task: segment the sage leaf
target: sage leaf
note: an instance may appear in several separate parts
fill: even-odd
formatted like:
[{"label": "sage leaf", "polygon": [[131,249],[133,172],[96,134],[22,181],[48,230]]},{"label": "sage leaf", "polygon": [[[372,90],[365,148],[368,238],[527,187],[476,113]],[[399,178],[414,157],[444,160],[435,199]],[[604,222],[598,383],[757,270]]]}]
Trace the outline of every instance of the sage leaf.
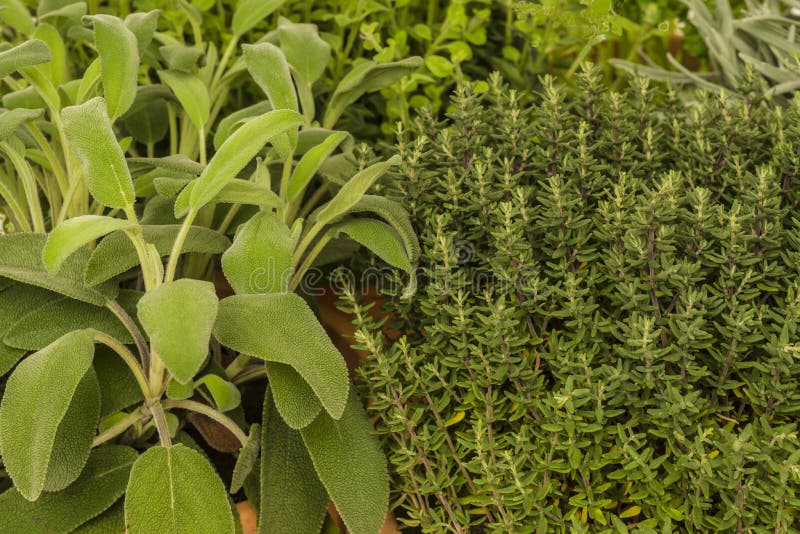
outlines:
[{"label": "sage leaf", "polygon": [[35,502],[28,501],[15,488],[0,494],[0,520],[4,531],[31,534],[65,534],[71,532],[111,507],[124,493],[131,468],[137,456],[136,451],[129,447],[112,445],[95,448],[91,453],[82,474],[74,483],[64,490],[56,493],[45,493]]},{"label": "sage leaf", "polygon": [[271,110],[272,108],[268,101],[263,101],[233,112],[227,115],[217,124],[214,135],[213,142],[215,149],[219,149],[224,142],[230,135],[234,131],[236,126],[250,118],[261,115]]},{"label": "sage leaf", "polygon": [[[117,232],[109,235],[99,242],[88,261],[85,272],[85,283],[89,286],[100,284],[138,265],[139,259],[133,244],[123,232]],[[182,249],[184,253],[194,252],[198,253],[217,254],[224,252],[230,245],[230,240],[223,235],[211,229],[193,226],[189,230]],[[180,225],[141,225],[144,241],[154,245],[159,254],[163,257],[169,255],[174,242],[180,230]]]},{"label": "sage leaf", "polygon": [[218,203],[245,204],[255,205],[264,208],[275,208],[282,207],[284,203],[270,188],[265,185],[239,179],[235,179],[226,184],[224,188],[214,197],[213,202]]},{"label": "sage leaf", "polygon": [[349,382],[345,362],[312,311],[301,297],[292,293],[275,293],[256,295],[235,295],[220,301],[219,313],[215,328],[215,336],[223,344],[239,352],[256,356],[265,360],[286,364],[294,368],[311,387],[331,417],[338,419],[343,412],[349,392]]},{"label": "sage leaf", "polygon": [[131,471],[125,502],[125,519],[129,534],[161,534],[165,533],[208,534],[231,534],[235,532],[234,519],[223,484],[209,462],[199,453],[181,444],[177,444],[169,448],[157,446],[149,449],[136,460]]},{"label": "sage leaf", "polygon": [[112,122],[125,113],[132,104],[136,96],[137,90],[137,77],[139,65],[138,39],[120,18],[100,14],[86,17],[93,22],[95,44],[101,60],[101,74],[105,101],[109,118]]},{"label": "sage leaf", "polygon": [[162,82],[172,90],[191,121],[195,128],[199,130],[203,128],[209,117],[210,113],[210,101],[208,91],[205,85],[196,75],[175,71],[161,70],[157,72]]},{"label": "sage leaf", "polygon": [[389,479],[385,458],[373,433],[373,429],[354,390],[349,398],[346,409],[339,421],[333,420],[325,413],[321,413],[313,423],[300,431],[316,471],[349,531],[354,534],[367,534],[379,532],[388,512],[389,498]]},{"label": "sage leaf", "polygon": [[132,205],[135,199],[133,183],[122,150],[115,137],[102,98],[96,97],[81,105],[64,108],[61,114],[69,143],[83,164],[85,176],[92,196],[99,202],[108,207],[124,209]]},{"label": "sage leaf", "polygon": [[241,449],[233,470],[229,493],[233,494],[237,493],[242,487],[247,477],[249,476],[257,462],[260,450],[261,440],[261,425],[257,424],[253,424],[250,428],[247,441]]},{"label": "sage leaf", "polygon": [[168,398],[178,400],[188,399],[192,397],[194,393],[194,383],[181,384],[175,380],[171,380],[168,385],[166,393]]},{"label": "sage leaf", "polygon": [[204,60],[204,52],[200,48],[183,45],[166,45],[158,48],[160,53],[171,70],[188,74],[195,73]]},{"label": "sage leaf", "polygon": [[31,109],[19,108],[11,110],[0,110],[0,142],[7,141],[21,125],[30,120],[38,118],[42,115],[43,110],[39,109]]},{"label": "sage leaf", "polygon": [[275,362],[265,362],[266,369],[273,398],[277,409],[283,419],[290,428],[298,430],[307,426],[316,418],[322,409],[322,405],[314,392],[301,375],[290,366]]},{"label": "sage leaf", "polygon": [[58,30],[53,26],[44,22],[39,22],[31,38],[44,41],[47,45],[50,52],[51,60],[36,67],[57,87],[67,83],[68,73],[67,55],[64,43]]},{"label": "sage leaf", "polygon": [[22,34],[29,35],[35,30],[35,23],[25,4],[20,0],[0,0],[0,20],[4,21],[11,27]]},{"label": "sage leaf", "polygon": [[243,51],[248,71],[267,96],[273,109],[289,109],[295,111],[299,111],[296,92],[292,80],[288,62],[280,48],[268,42],[253,45],[243,45]]},{"label": "sage leaf", "polygon": [[350,105],[364,94],[385,88],[417,70],[424,64],[423,60],[418,57],[411,57],[398,61],[379,64],[370,60],[364,62],[354,67],[338,84],[329,102],[322,125],[327,128],[332,128],[346,109]]},{"label": "sage leaf", "polygon": [[125,26],[132,32],[136,39],[137,43],[138,58],[143,57],[148,46],[154,37],[157,27],[159,14],[159,10],[153,10],[148,12],[142,12],[132,13],[127,16],[124,21]]},{"label": "sage leaf", "polygon": [[292,275],[292,255],[295,244],[291,231],[274,212],[261,211],[238,229],[232,245],[222,256],[221,262],[225,276],[237,294],[256,293],[277,293],[287,291],[289,280]]},{"label": "sage leaf", "polygon": [[204,171],[196,181],[190,197],[189,207],[196,210],[208,203],[254,158],[270,139],[302,124],[303,120],[302,116],[292,110],[274,110],[248,121],[236,130],[223,144],[213,157]]},{"label": "sage leaf", "polygon": [[153,351],[162,359],[166,367],[177,381],[184,384],[188,383],[202,367],[207,355],[211,332],[217,315],[218,303],[213,284],[198,280],[183,279],[165,283],[148,292],[138,301],[138,317],[150,340]]},{"label": "sage leaf", "polygon": [[319,36],[318,28],[315,24],[299,23],[294,23],[285,18],[281,17],[278,24],[278,32],[280,40],[280,46],[288,62],[296,72],[300,74],[303,81],[310,86],[321,77],[331,58],[331,46]]},{"label": "sage leaf", "polygon": [[358,202],[375,182],[393,166],[400,163],[400,156],[394,156],[387,161],[377,163],[359,172],[343,185],[334,198],[321,208],[316,215],[315,223],[321,225],[327,224],[346,212]]},{"label": "sage leaf", "polygon": [[0,52],[0,78],[6,77],[5,76],[22,68],[48,62],[51,58],[50,52],[46,43],[39,39],[30,39],[10,49]]},{"label": "sage leaf", "polygon": [[326,513],[328,502],[328,496],[324,487],[319,480],[299,432],[288,427],[277,412],[268,392],[264,402],[261,453],[261,480],[259,514],[259,534],[293,534],[303,532],[319,532]]},{"label": "sage leaf", "polygon": [[408,273],[412,273],[412,266],[407,255],[406,250],[398,234],[387,224],[381,221],[365,218],[346,219],[332,226],[329,231],[332,235],[344,234],[367,248],[391,266],[404,270]]},{"label": "sage leaf", "polygon": [[99,344],[96,349],[93,365],[100,384],[101,403],[100,416],[102,418],[119,411],[130,407],[144,400],[142,391],[125,362],[115,353],[107,347]]},{"label": "sage leaf", "polygon": [[239,4],[234,13],[231,24],[231,29],[235,37],[240,37],[254,27],[283,4],[286,0],[242,0]]},{"label": "sage leaf", "polygon": [[[28,500],[36,500],[48,483],[49,470],[57,435],[79,385],[90,369],[94,352],[93,331],[83,330],[68,334],[47,347],[23,360],[9,377],[0,408],[0,447],[6,469],[17,490]],[[88,451],[92,439],[87,444],[76,443],[78,455],[75,459],[80,465],[86,460],[85,455],[81,460],[80,449]],[[86,414],[87,419],[91,419],[91,414]]]},{"label": "sage leaf", "polygon": [[[3,290],[0,294],[0,338],[4,337],[8,331],[14,327],[15,321],[47,303],[62,298],[59,294],[33,286],[19,284]],[[25,350],[9,346],[4,343],[0,343],[0,376],[4,375],[25,355]]]},{"label": "sage leaf", "polygon": [[226,412],[234,409],[241,404],[241,395],[237,387],[230,382],[214,374],[207,374],[198,379],[195,383],[195,387],[204,386],[206,387],[217,409],[222,412]]},{"label": "sage leaf", "polygon": [[78,300],[99,306],[103,306],[109,300],[116,296],[118,289],[115,284],[107,283],[91,287],[84,286],[83,277],[89,257],[89,250],[80,250],[66,260],[57,274],[48,273],[42,262],[42,253],[47,238],[46,234],[34,234],[20,233],[16,234],[0,235],[0,275],[27,284],[47,289]]},{"label": "sage leaf", "polygon": [[193,178],[199,175],[205,170],[205,166],[199,163],[194,161],[183,155],[178,154],[159,158],[135,157],[128,159],[128,165],[150,167],[175,172],[187,178]]},{"label": "sage leaf", "polygon": [[52,273],[57,272],[66,258],[81,247],[105,235],[115,231],[128,229],[138,226],[136,222],[128,220],[96,215],[83,215],[65,221],[58,225],[49,235],[43,251],[43,262],[48,271]]},{"label": "sage leaf", "polygon": [[319,144],[315,146],[306,152],[297,164],[291,176],[287,191],[287,197],[290,202],[302,197],[305,190],[324,161],[330,157],[336,149],[348,136],[347,132],[335,132],[328,136]]},{"label": "sage leaf", "polygon": [[124,500],[120,499],[107,510],[98,516],[82,525],[73,531],[72,534],[99,534],[120,533],[125,531],[124,504]]},{"label": "sage leaf", "polygon": [[381,217],[393,227],[403,241],[409,260],[413,266],[418,263],[420,255],[420,247],[418,239],[410,220],[408,214],[401,204],[385,197],[376,195],[364,195],[347,213],[353,213],[368,212],[373,213]]}]

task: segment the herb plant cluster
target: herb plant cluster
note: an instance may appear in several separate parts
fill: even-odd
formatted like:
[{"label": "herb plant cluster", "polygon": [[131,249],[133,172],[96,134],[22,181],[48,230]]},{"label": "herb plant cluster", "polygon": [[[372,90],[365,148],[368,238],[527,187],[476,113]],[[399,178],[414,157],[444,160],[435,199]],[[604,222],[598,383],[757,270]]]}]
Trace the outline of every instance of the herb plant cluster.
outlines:
[{"label": "herb plant cluster", "polygon": [[422,115],[419,138],[401,133],[398,144],[402,160],[394,187],[410,212],[422,244],[418,294],[410,303],[388,296],[380,315],[353,290],[346,291],[341,307],[355,315],[355,345],[366,353],[359,380],[391,464],[392,498],[402,524],[428,532],[794,532],[800,519],[800,445],[796,427],[800,406],[798,352],[800,221],[796,214],[800,196],[800,105],[778,106],[758,90],[743,91],[745,98],[697,92],[695,105],[685,107],[676,94],[637,79],[621,94],[606,90],[595,69],[585,69],[574,92],[547,78],[529,106],[495,76],[482,94],[464,85],[454,98],[454,110],[445,121]]},{"label": "herb plant cluster", "polygon": [[[420,63],[417,57],[382,64],[366,61],[347,71],[320,108],[313,89],[327,67],[331,51],[313,26],[280,19],[274,31],[262,39],[249,34],[283,2],[243,1],[232,14],[224,50],[203,39],[190,5],[182,6],[189,26],[154,11],[117,16],[87,13],[87,4],[41,2],[35,19],[21,2],[4,2],[6,20],[14,20],[15,43],[4,43],[0,55],[3,107],[0,111],[0,193],[4,223],[0,238],[1,367],[0,448],[4,484],[0,496],[0,532],[235,532],[240,527],[229,496],[242,490],[258,509],[260,532],[319,532],[331,501],[351,533],[377,532],[389,508],[386,464],[357,394],[352,389],[344,360],[298,288],[310,267],[335,260],[363,244],[393,267],[409,273],[407,294],[414,292],[413,268],[419,246],[404,210],[391,200],[366,193],[398,160],[374,161],[347,132],[333,129],[346,109],[363,95],[397,81]],[[267,380],[254,403],[264,409],[249,421],[242,406],[247,383]],[[235,454],[235,466],[221,476],[207,454],[212,450]],[[237,87],[260,95],[246,107],[222,114],[236,103]],[[228,287],[210,282],[220,270]]]}]

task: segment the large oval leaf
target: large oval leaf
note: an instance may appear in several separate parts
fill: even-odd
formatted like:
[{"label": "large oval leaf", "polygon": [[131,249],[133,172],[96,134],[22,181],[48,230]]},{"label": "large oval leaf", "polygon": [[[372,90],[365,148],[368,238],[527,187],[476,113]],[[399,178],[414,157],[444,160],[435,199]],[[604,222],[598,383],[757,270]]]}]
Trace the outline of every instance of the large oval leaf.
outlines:
[{"label": "large oval leaf", "polygon": [[388,511],[389,499],[389,479],[385,458],[373,433],[372,427],[354,390],[350,396],[345,412],[337,422],[323,412],[312,424],[300,431],[317,473],[350,532],[354,534],[373,534],[380,531]]},{"label": "large oval leaf", "polygon": [[215,336],[223,344],[240,352],[293,367],[311,387],[331,417],[338,419],[344,410],[349,391],[349,382],[345,362],[312,311],[300,296],[290,293],[275,293],[259,295],[237,295],[224,299],[220,303],[218,318],[215,327]]},{"label": "large oval leaf", "polygon": [[303,121],[302,115],[290,110],[273,110],[261,116],[249,120],[233,133],[223,144],[211,160],[201,176],[195,181],[195,185],[191,193],[189,205],[196,210],[208,203],[254,158],[270,139],[292,128],[298,127]]},{"label": "large oval leaf", "polygon": [[93,22],[95,44],[101,60],[101,74],[105,99],[109,118],[112,122],[125,113],[131,105],[136,97],[139,60],[138,42],[136,37],[121,19],[108,15],[95,15],[87,18]]},{"label": "large oval leaf", "polygon": [[[80,384],[89,371],[94,353],[93,330],[83,330],[68,334],[47,347],[23,360],[9,378],[0,408],[0,444],[6,469],[17,490],[28,500],[36,500],[48,483],[48,477],[59,428],[67,413]],[[82,467],[91,444],[91,435],[88,443],[75,443],[75,454],[72,459],[61,456],[61,461],[68,461],[64,467],[68,469],[78,462]],[[85,414],[89,420],[93,414]]]},{"label": "large oval leaf", "polygon": [[217,314],[218,303],[213,284],[198,280],[183,279],[163,284],[145,294],[138,303],[138,317],[149,337],[152,349],[162,360],[175,379],[182,384],[188,383],[201,368],[208,354],[208,347],[212,330]]},{"label": "large oval leaf", "polygon": [[231,534],[235,532],[234,520],[223,484],[209,462],[199,453],[181,444],[167,448],[157,446],[149,449],[136,460],[130,474],[125,503],[125,518],[129,534],[162,534],[166,533],[205,534]]},{"label": "large oval leaf", "polygon": [[133,183],[121,148],[116,139],[102,98],[98,97],[78,106],[67,107],[62,110],[62,117],[69,144],[83,163],[85,176],[92,196],[100,203],[113,208],[126,208],[133,204],[135,197]]},{"label": "large oval leaf", "polygon": [[128,229],[137,226],[136,222],[122,219],[96,215],[83,215],[64,221],[53,230],[49,235],[43,251],[43,262],[49,273],[57,272],[66,258],[81,247],[105,235],[115,231]]}]

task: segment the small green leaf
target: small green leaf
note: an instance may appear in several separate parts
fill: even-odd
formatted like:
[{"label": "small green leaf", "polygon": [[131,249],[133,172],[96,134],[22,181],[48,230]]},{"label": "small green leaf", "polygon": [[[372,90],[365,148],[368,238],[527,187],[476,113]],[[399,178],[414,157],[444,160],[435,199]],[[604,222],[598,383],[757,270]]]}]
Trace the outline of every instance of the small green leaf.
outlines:
[{"label": "small green leaf", "polygon": [[[81,476],[67,488],[57,493],[43,493],[36,502],[29,502],[15,488],[0,494],[0,521],[5,532],[14,533],[39,534],[70,533],[93,518],[101,514],[123,495],[127,484],[130,470],[137,457],[136,451],[129,447],[110,445],[94,449],[91,453]],[[100,532],[107,533],[111,531],[92,531],[88,529],[84,532]]]},{"label": "small green leaf", "polygon": [[237,351],[291,366],[305,379],[330,415],[338,419],[343,412],[349,393],[349,381],[344,360],[304,300],[294,293],[274,293],[259,295],[237,295],[221,300],[215,331],[216,338],[223,344]]},{"label": "small green leaf", "polygon": [[300,74],[302,80],[310,86],[321,77],[331,58],[331,46],[319,36],[318,27],[314,24],[304,24],[294,23],[285,18],[281,17],[278,24],[278,32],[280,40],[280,46],[288,62],[296,72]]},{"label": "small green leaf", "polygon": [[195,73],[202,64],[204,59],[204,51],[198,48],[184,45],[167,45],[159,47],[160,53],[170,70],[190,74]]},{"label": "small green leaf", "polygon": [[410,274],[412,270],[412,266],[407,255],[406,250],[398,234],[387,224],[377,220],[366,218],[359,218],[355,219],[348,219],[332,226],[329,231],[333,235],[344,234],[367,248],[391,266],[404,270]]},{"label": "small green leaf", "polygon": [[57,272],[64,260],[81,247],[103,236],[115,231],[129,229],[137,226],[136,222],[128,220],[96,215],[83,215],[64,221],[53,230],[49,235],[43,251],[43,263],[50,273]]},{"label": "small green leaf", "polygon": [[[0,447],[6,469],[17,490],[28,500],[36,500],[44,489],[53,481],[49,479],[54,450],[64,451],[55,441],[61,432],[60,428],[81,383],[89,372],[94,352],[93,330],[83,330],[68,334],[47,347],[23,360],[9,377],[0,408]],[[81,469],[88,456],[92,435],[89,440],[81,439],[73,443],[73,453],[70,458],[60,454],[61,468],[73,473],[76,465]],[[94,416],[95,426],[99,415],[99,394],[98,390],[97,411]],[[85,419],[91,421],[93,417],[92,413],[85,413]]]},{"label": "small green leaf", "polygon": [[[13,328],[17,319],[46,304],[57,300],[62,297],[58,294],[38,287],[21,284],[17,284],[3,290],[0,294],[0,338],[5,336],[8,331]],[[4,375],[26,354],[24,350],[8,346],[4,343],[0,343],[0,376]]]},{"label": "small green leaf", "polygon": [[418,239],[405,208],[399,203],[382,196],[374,195],[364,195],[355,205],[351,207],[348,213],[357,213],[368,212],[379,216],[391,225],[403,241],[410,262],[413,266],[418,262],[421,252]]},{"label": "small green leaf", "polygon": [[170,88],[174,93],[189,117],[192,123],[198,130],[203,128],[209,117],[210,113],[210,101],[208,92],[204,83],[195,75],[175,71],[159,70],[158,74],[162,82]]},{"label": "small green leaf", "polygon": [[44,41],[37,39],[30,39],[10,49],[0,52],[0,78],[6,77],[5,76],[22,68],[48,62],[51,58],[50,52],[47,45]]},{"label": "small green leaf", "polygon": [[49,274],[42,263],[42,253],[47,238],[46,234],[32,234],[20,233],[16,234],[0,235],[0,275],[24,283],[47,289],[78,300],[102,307],[109,299],[113,299],[118,291],[116,284],[109,283],[87,288],[83,281],[84,273],[89,257],[89,250],[80,250],[66,260],[57,274]]},{"label": "small green leaf", "polygon": [[307,151],[300,160],[296,166],[291,176],[287,191],[287,197],[290,202],[302,197],[305,190],[324,161],[328,159],[336,149],[348,136],[347,132],[335,132],[327,137],[319,144]]},{"label": "small green leaf", "polygon": [[270,139],[302,124],[303,120],[302,116],[292,110],[274,110],[246,122],[229,137],[218,150],[200,177],[196,181],[190,197],[190,207],[197,210],[212,200],[258,153]]},{"label": "small green leaf", "polygon": [[230,488],[230,493],[235,494],[241,489],[246,479],[252,471],[257,462],[260,450],[261,434],[261,425],[257,424],[253,424],[250,428],[246,444],[242,447],[233,470]]},{"label": "small green leaf", "polygon": [[108,15],[92,15],[86,19],[93,21],[95,43],[101,62],[101,73],[105,100],[109,117],[112,122],[125,113],[134,101],[137,91],[137,77],[139,65],[139,57],[137,37],[125,24],[121,19]]},{"label": "small green leaf", "polygon": [[320,209],[315,218],[315,223],[321,225],[327,224],[345,213],[362,199],[367,190],[384,174],[393,166],[399,164],[400,160],[399,156],[394,156],[388,160],[375,164],[361,171],[346,182],[333,199]]},{"label": "small green leaf", "polygon": [[239,179],[234,179],[227,184],[213,199],[214,203],[248,204],[259,206],[263,208],[278,208],[284,205],[283,201],[270,188],[265,185]]},{"label": "small green leaf", "polygon": [[145,294],[138,303],[138,317],[149,337],[153,351],[162,359],[167,368],[177,381],[185,384],[189,382],[201,368],[208,354],[208,346],[213,325],[217,315],[218,302],[212,283],[196,280],[182,279],[163,284]]},{"label": "small green leaf", "polygon": [[177,444],[169,448],[157,446],[149,449],[136,460],[131,471],[125,502],[125,520],[129,534],[161,534],[165,533],[208,534],[231,534],[235,532],[234,519],[223,484],[209,462],[199,453],[181,444]]},{"label": "small green leaf", "polygon": [[176,400],[182,400],[191,398],[194,393],[194,384],[190,382],[186,384],[182,384],[175,380],[171,380],[168,385],[166,394],[168,398]]},{"label": "small green leaf", "polygon": [[242,0],[234,12],[231,24],[231,30],[236,37],[240,37],[254,27],[283,4],[286,0]]},{"label": "small green leaf", "polygon": [[177,173],[188,178],[193,178],[200,175],[205,169],[205,166],[192,160],[185,156],[179,154],[158,158],[136,157],[127,159],[130,166],[143,166],[149,168],[161,169]]},{"label": "small green leaf", "polygon": [[267,96],[273,109],[289,109],[295,111],[299,111],[296,94],[286,58],[280,48],[268,42],[264,42],[254,45],[243,45],[244,56],[248,70],[253,78]]},{"label": "small green leaf", "polygon": [[251,293],[277,293],[287,291],[289,280],[292,275],[292,255],[295,244],[290,230],[273,211],[264,211],[258,213],[238,229],[232,245],[222,256],[221,262],[225,276],[235,291],[240,294]]},{"label": "small green leaf", "polygon": [[452,74],[453,68],[453,64],[445,57],[437,55],[430,55],[425,58],[425,65],[437,78],[447,78]]},{"label": "small green leaf", "polygon": [[39,118],[44,111],[40,109],[28,109],[20,108],[11,110],[0,110],[0,142],[8,140],[13,133],[23,124],[28,121]]},{"label": "small green leaf", "polygon": [[62,117],[69,144],[83,163],[85,176],[92,196],[103,205],[114,208],[126,208],[132,205],[135,199],[133,183],[122,150],[115,137],[102,98],[98,97],[78,106],[68,107],[62,110]]},{"label": "small green leaf", "polygon": [[25,4],[20,0],[0,0],[0,19],[17,31],[25,35],[31,35],[35,29],[35,23]]},{"label": "small green leaf", "polygon": [[[138,265],[139,258],[133,244],[123,232],[116,232],[101,240],[91,255],[85,270],[85,283],[91,287],[104,282]],[[216,231],[206,228],[194,226],[190,228],[182,249],[183,254],[193,252],[199,253],[216,254],[224,252],[230,245],[229,239]],[[169,255],[174,242],[180,230],[180,225],[141,225],[144,240],[148,243],[154,244],[159,254],[163,257]]]},{"label": "small green leaf", "polygon": [[298,430],[307,426],[315,419],[323,408],[318,398],[307,382],[303,378],[294,368],[288,365],[276,362],[265,362],[270,387],[277,410],[287,425],[293,429]]},{"label": "small green leaf", "polygon": [[332,420],[326,413],[321,413],[313,423],[300,431],[317,473],[350,532],[354,534],[367,534],[379,532],[388,512],[389,498],[389,481],[385,458],[373,433],[372,427],[357,395],[352,391],[344,413],[339,421]]},{"label": "small green leaf", "polygon": [[157,27],[159,14],[159,10],[153,10],[148,12],[143,12],[132,13],[127,16],[124,21],[125,26],[132,32],[136,39],[139,59],[143,57],[148,46],[154,37]]},{"label": "small green leaf", "polygon": [[195,383],[195,387],[205,386],[210,394],[217,409],[222,412],[233,410],[241,404],[241,395],[237,387],[230,382],[214,374],[207,374],[200,378]]},{"label": "small green leaf", "polygon": [[286,426],[271,400],[269,392],[264,401],[263,415],[260,504],[259,509],[259,534],[287,534],[319,532],[326,513],[328,502],[328,496],[315,471],[299,432]]}]

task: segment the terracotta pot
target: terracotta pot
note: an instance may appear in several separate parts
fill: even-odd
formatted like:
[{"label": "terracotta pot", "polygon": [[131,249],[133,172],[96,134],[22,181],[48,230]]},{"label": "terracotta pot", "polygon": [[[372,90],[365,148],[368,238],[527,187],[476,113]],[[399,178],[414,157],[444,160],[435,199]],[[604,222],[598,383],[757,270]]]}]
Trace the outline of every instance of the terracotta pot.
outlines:
[{"label": "terracotta pot", "polygon": [[[257,534],[257,517],[255,509],[249,501],[244,501],[236,504],[242,526],[243,534]],[[387,517],[380,534],[401,534],[398,526],[391,512]],[[329,505],[329,512],[336,523],[341,533],[346,532],[345,528],[332,503]]]}]

